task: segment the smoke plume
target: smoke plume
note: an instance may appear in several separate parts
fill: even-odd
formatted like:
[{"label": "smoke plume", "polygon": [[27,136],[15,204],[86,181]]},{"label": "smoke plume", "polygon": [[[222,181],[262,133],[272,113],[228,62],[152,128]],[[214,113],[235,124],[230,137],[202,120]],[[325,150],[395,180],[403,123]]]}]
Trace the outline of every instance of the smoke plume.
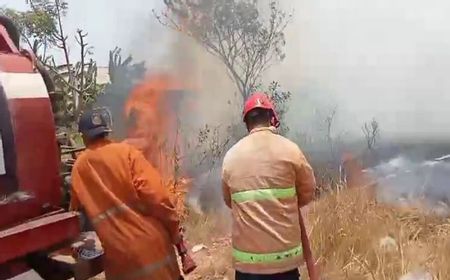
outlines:
[{"label": "smoke plume", "polygon": [[[310,138],[325,138],[325,117],[336,109],[336,115],[333,126],[333,136],[344,135],[350,139],[362,139],[361,125],[374,117],[380,124],[384,139],[402,139],[421,138],[425,147],[429,139],[448,139],[450,122],[450,99],[447,93],[450,89],[450,80],[446,78],[450,70],[450,32],[448,15],[450,11],[450,2],[442,0],[427,2],[416,0],[380,1],[360,0],[339,1],[335,0],[309,1],[279,1],[286,12],[292,12],[293,18],[286,31],[286,60],[273,66],[264,76],[265,83],[276,79],[286,89],[293,93],[287,120],[293,138],[306,134]],[[160,25],[151,15],[150,8],[147,15],[136,18],[134,28],[121,36],[125,48],[138,60],[144,60],[149,71],[166,72],[188,84],[198,106],[184,117],[186,130],[190,131],[193,138],[196,132],[207,123],[211,125],[227,124],[241,112],[235,97],[236,90],[220,61],[208,54],[193,40]],[[438,172],[431,193],[439,193],[438,197],[447,196],[442,193],[444,176],[442,171],[431,171],[420,161],[411,161],[405,158],[401,160],[402,170],[416,169],[409,176],[396,174],[397,179],[384,182],[396,193],[393,197],[401,196],[409,183],[413,185],[407,192],[416,195],[423,194],[416,179],[421,178],[421,172]],[[389,175],[376,173],[381,179]],[[262,7],[267,4],[268,0],[260,1]],[[162,8],[162,3],[157,2],[156,9]],[[439,170],[448,168],[439,163]],[[217,191],[217,182],[210,182]],[[205,182],[205,188],[210,188],[210,184]],[[395,164],[395,160],[387,165]]]},{"label": "smoke plume", "polygon": [[377,199],[382,202],[405,206],[415,206],[423,208],[423,210],[430,211],[440,215],[450,215],[450,155],[446,155],[430,160],[425,160],[421,161],[409,159],[402,156],[397,157],[382,163],[366,171],[377,180]]},{"label": "smoke plume", "polygon": [[302,111],[312,111],[309,107],[313,105],[319,110],[328,110],[329,106],[337,108],[337,130],[350,132],[357,136],[361,134],[360,128],[362,123],[374,117],[379,121],[385,136],[395,136],[414,137],[418,135],[434,138],[449,137],[449,131],[443,128],[450,126],[449,109],[450,99],[447,93],[450,89],[450,81],[446,76],[450,69],[450,32],[448,14],[450,5],[448,1],[438,0],[429,2],[401,0],[395,2],[387,0],[372,1],[368,0],[352,0],[343,2],[334,0],[322,1],[280,1],[284,6],[285,10],[293,12],[293,19],[287,30],[286,60],[281,64],[273,67],[267,75],[268,79],[277,79],[286,87],[294,92],[294,98],[290,113],[291,128],[302,129],[303,125],[311,120],[311,115],[305,116]]}]

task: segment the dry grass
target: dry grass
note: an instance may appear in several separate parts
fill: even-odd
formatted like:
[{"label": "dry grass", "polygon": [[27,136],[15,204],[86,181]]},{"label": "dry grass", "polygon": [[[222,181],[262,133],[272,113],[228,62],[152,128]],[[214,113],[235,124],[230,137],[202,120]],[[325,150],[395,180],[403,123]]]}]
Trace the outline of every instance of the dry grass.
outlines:
[{"label": "dry grass", "polygon": [[[448,262],[450,258],[450,220],[436,217],[427,216],[415,209],[401,209],[375,203],[363,190],[347,190],[339,193],[329,194],[311,205],[308,215],[309,225],[314,252],[320,263],[322,279],[330,279],[337,280],[342,279],[357,280],[368,279],[373,280],[377,279],[387,280],[398,279],[409,272],[420,271],[429,271],[435,279],[445,280],[450,279],[450,266]],[[208,249],[202,251],[194,256],[200,265],[198,271],[188,279],[224,279],[225,274],[229,279],[233,279],[230,264],[231,260],[229,241],[223,241],[227,238],[229,230],[224,225],[225,218],[215,215],[206,217],[196,214],[190,216],[187,235],[189,242],[193,245],[200,243],[207,245]]]},{"label": "dry grass", "polygon": [[233,279],[232,275],[233,271],[231,267],[231,244],[229,235],[230,229],[230,218],[227,214],[211,213],[208,215],[201,215],[191,211],[185,225],[186,229],[186,237],[191,247],[196,245],[203,244],[206,248],[197,252],[192,254],[198,266],[195,272],[186,279],[191,280],[198,280],[203,279],[207,280],[224,279]]},{"label": "dry grass", "polygon": [[[308,217],[314,251],[319,259],[323,279],[398,279],[403,275],[409,272],[419,270],[425,270],[433,274],[435,279],[450,279],[450,266],[448,262],[450,258],[450,223],[448,219],[426,216],[416,209],[401,209],[375,203],[363,190],[349,190],[344,192],[328,195],[312,205]],[[389,241],[383,246],[379,246],[382,239]]]},{"label": "dry grass", "polygon": [[186,220],[184,225],[186,229],[186,236],[190,243],[200,243],[207,244],[211,243],[215,239],[224,237],[229,236],[230,230],[231,221],[230,216],[226,213],[210,213],[206,215],[197,213],[194,211],[189,211],[189,216]]}]

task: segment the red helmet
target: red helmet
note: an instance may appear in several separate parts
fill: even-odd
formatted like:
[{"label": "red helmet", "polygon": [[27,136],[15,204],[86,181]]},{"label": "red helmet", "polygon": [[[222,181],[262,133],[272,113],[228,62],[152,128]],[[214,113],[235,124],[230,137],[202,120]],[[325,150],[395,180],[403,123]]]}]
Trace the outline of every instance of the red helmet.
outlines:
[{"label": "red helmet", "polygon": [[246,115],[251,111],[254,109],[259,108],[270,110],[272,113],[271,125],[275,127],[279,127],[280,123],[273,104],[271,99],[265,94],[261,92],[256,92],[252,94],[251,94],[244,104],[243,116],[243,120],[245,121]]}]

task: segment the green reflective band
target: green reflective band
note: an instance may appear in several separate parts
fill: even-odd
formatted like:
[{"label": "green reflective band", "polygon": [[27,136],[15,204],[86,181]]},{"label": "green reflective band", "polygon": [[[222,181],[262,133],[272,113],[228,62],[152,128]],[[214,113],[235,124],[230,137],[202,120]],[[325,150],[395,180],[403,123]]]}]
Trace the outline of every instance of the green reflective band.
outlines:
[{"label": "green reflective band", "polygon": [[295,186],[290,188],[283,188],[261,189],[253,190],[238,192],[231,195],[232,200],[238,203],[249,201],[265,200],[276,199],[281,199],[295,197],[296,193]]},{"label": "green reflective band", "polygon": [[283,261],[287,259],[293,258],[302,254],[302,250],[301,246],[299,246],[294,248],[287,251],[274,253],[260,254],[244,252],[240,251],[236,249],[233,249],[233,256],[236,261],[243,263],[253,263],[251,264],[260,263],[270,263]]}]

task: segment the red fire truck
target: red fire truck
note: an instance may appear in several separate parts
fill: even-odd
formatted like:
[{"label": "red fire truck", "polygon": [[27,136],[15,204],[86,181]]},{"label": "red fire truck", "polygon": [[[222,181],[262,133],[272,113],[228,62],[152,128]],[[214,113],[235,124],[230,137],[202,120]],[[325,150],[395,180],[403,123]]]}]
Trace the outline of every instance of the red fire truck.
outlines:
[{"label": "red fire truck", "polygon": [[67,211],[62,205],[62,180],[60,174],[60,152],[57,141],[53,114],[49,94],[53,86],[44,68],[37,66],[33,53],[19,49],[19,32],[8,18],[0,17],[0,280],[10,278],[33,268],[43,279],[87,278],[101,272],[101,255],[89,261],[89,268],[77,276],[78,263],[62,262],[51,257],[53,253],[64,248],[70,248],[72,243],[78,239],[81,231],[79,214]]}]

